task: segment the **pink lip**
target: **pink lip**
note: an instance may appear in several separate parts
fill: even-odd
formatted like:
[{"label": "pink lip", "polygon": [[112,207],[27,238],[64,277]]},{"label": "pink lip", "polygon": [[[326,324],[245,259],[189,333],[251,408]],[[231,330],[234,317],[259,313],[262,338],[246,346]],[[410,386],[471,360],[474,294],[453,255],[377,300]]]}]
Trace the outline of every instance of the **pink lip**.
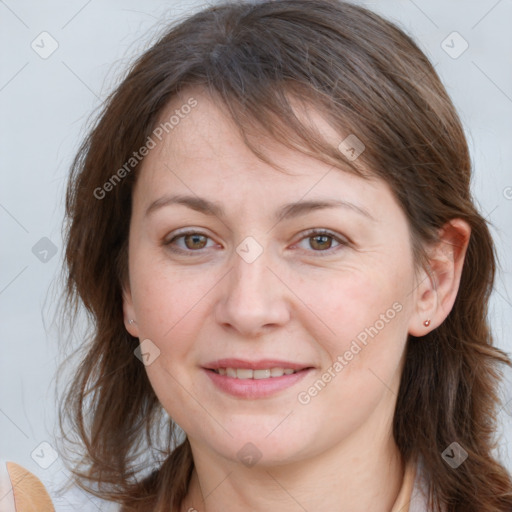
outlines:
[{"label": "pink lip", "polygon": [[[312,367],[290,362],[274,360],[247,361],[236,359],[222,359],[208,364],[203,367],[204,371],[216,387],[226,393],[239,398],[251,399],[266,398],[294,385],[305,377],[309,372],[314,371]],[[225,368],[266,369],[275,367],[295,369],[296,373],[279,377],[273,377],[266,379],[239,379],[218,374],[212,369]]]}]

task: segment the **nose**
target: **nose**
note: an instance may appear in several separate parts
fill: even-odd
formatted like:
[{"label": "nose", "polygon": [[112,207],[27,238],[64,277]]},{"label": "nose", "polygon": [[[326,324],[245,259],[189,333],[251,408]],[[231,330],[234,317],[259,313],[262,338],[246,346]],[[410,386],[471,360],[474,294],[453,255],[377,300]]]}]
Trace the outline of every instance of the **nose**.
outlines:
[{"label": "nose", "polygon": [[232,256],[233,266],[231,271],[226,277],[216,309],[216,320],[226,328],[234,330],[244,337],[255,337],[266,332],[271,328],[286,325],[290,318],[290,310],[289,291],[279,274],[279,266],[272,262],[269,252],[265,250],[255,261],[248,262],[236,253]]}]

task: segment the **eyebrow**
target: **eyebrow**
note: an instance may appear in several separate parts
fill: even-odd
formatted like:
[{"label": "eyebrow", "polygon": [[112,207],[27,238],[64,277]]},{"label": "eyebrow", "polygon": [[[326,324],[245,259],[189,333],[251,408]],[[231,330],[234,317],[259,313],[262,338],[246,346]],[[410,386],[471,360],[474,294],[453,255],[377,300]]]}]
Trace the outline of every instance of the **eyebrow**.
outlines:
[{"label": "eyebrow", "polygon": [[[316,200],[300,201],[284,205],[275,214],[275,221],[280,221],[300,216],[315,210],[340,207],[352,210],[366,217],[375,222],[377,222],[375,218],[364,208],[346,200],[334,199]],[[226,216],[224,208],[217,202],[213,202],[199,196],[177,195],[167,195],[157,199],[150,204],[146,210],[145,217],[164,207],[177,204],[182,205],[206,215],[222,218]]]}]

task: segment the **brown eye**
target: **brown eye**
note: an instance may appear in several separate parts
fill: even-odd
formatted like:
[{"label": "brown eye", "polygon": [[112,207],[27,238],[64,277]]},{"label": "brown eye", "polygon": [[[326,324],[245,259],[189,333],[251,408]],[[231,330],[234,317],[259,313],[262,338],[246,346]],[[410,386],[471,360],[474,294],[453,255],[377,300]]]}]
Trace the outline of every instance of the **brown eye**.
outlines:
[{"label": "brown eye", "polygon": [[332,244],[333,237],[326,235],[317,235],[309,237],[311,247],[316,250],[321,250],[330,249]]},{"label": "brown eye", "polygon": [[208,236],[199,232],[191,231],[189,232],[181,233],[172,238],[168,241],[164,242],[164,245],[169,248],[173,252],[183,254],[193,255],[194,252],[200,253],[202,249],[208,248],[207,244],[210,239]]},{"label": "brown eye", "polygon": [[185,242],[185,246],[189,249],[203,249],[206,245],[207,237],[203,235],[199,234],[190,234],[183,236]]},{"label": "brown eye", "polygon": [[[318,256],[329,255],[349,245],[348,241],[342,237],[328,231],[322,230],[309,230],[299,242],[307,241],[307,247],[302,246],[303,249],[309,252],[315,252]],[[333,240],[337,245],[333,246]]]}]

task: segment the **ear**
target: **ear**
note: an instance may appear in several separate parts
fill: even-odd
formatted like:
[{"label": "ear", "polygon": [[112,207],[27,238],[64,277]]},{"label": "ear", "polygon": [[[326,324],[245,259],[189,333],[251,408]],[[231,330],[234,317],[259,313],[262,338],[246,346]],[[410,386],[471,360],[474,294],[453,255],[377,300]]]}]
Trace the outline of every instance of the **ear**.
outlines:
[{"label": "ear", "polygon": [[[471,229],[468,223],[461,219],[452,219],[439,230],[439,240],[432,246],[428,248],[428,268],[421,271],[415,293],[415,310],[410,320],[408,333],[419,338],[440,325],[446,319],[452,308],[458,292],[465,256],[471,233]],[[430,324],[426,327],[424,322],[430,319]]]},{"label": "ear", "polygon": [[[136,321],[137,320],[134,309],[131,291],[129,284],[125,284],[127,285],[123,285],[122,291],[123,299],[123,311],[124,321],[125,327],[130,334],[135,337],[139,337],[139,333],[138,328]],[[129,320],[133,320],[132,324]]]}]

